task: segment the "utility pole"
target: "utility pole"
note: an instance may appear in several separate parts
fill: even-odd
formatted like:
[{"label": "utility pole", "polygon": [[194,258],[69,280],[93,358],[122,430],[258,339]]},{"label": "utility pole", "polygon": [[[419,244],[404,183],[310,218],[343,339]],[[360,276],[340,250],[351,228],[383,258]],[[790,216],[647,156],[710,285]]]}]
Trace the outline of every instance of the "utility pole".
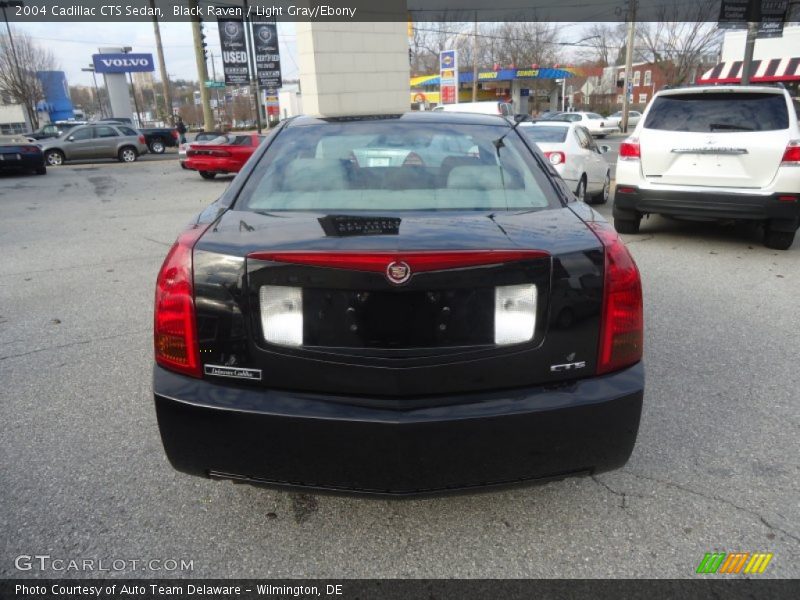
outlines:
[{"label": "utility pole", "polygon": [[627,133],[628,128],[629,106],[629,87],[632,83],[632,73],[633,51],[635,39],[635,24],[637,4],[637,0],[628,0],[629,4],[629,9],[628,26],[626,48],[626,57],[625,74],[623,92],[623,102],[621,126],[622,131]]},{"label": "utility pole", "polygon": [[472,102],[477,102],[478,77],[478,28],[477,11],[475,11],[473,38],[473,74],[472,97]]},{"label": "utility pole", "polygon": [[[245,17],[244,25],[245,25],[248,48],[248,61],[250,69],[250,82],[251,92],[255,102],[257,131],[260,135],[262,132],[261,107],[258,75],[256,72],[256,64],[253,57],[255,50],[252,38],[252,30],[250,18]],[[243,0],[243,8],[245,16],[249,13],[247,0]]]},{"label": "utility pole", "polygon": [[[201,28],[200,21],[198,16],[191,16],[193,40],[200,90],[201,101],[205,131],[214,131],[214,120],[210,105],[209,96],[209,89],[204,85],[208,78],[207,66],[204,55],[201,36]],[[198,4],[197,0],[188,0],[189,9],[191,10],[193,15],[197,13]]]},{"label": "utility pole", "polygon": [[[3,18],[5,22],[17,78],[17,84],[21,90],[25,87],[23,81],[12,33],[8,19],[6,9],[24,5],[21,0],[5,0],[0,2],[0,8],[2,8]],[[25,102],[25,109],[30,121],[30,126],[34,128],[38,125],[36,118],[36,111]]]},{"label": "utility pole", "polygon": [[761,4],[760,0],[749,0],[747,8],[747,33],[745,45],[745,52],[743,61],[741,83],[743,85],[749,85],[752,74],[752,63],[755,43],[761,19]]},{"label": "utility pole", "polygon": [[159,64],[159,69],[162,82],[162,90],[164,97],[166,115],[165,116],[170,124],[174,125],[175,121],[173,111],[168,75],[166,68],[158,19],[155,8],[155,0],[150,0],[150,6],[153,10],[153,24],[157,53]]}]

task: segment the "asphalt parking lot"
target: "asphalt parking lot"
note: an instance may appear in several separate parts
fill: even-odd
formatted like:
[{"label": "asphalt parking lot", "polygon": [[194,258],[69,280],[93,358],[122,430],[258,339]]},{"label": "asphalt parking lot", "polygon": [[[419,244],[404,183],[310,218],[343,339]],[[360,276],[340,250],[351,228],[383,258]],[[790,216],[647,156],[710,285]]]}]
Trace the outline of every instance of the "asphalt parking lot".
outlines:
[{"label": "asphalt parking lot", "polygon": [[[800,454],[800,371],[797,367],[800,283],[800,241],[785,253],[764,248],[756,229],[651,218],[643,221],[641,234],[624,237],[641,269],[645,298],[647,388],[639,438],[630,462],[622,470],[593,477],[473,495],[413,500],[384,500],[289,493],[188,477],[171,470],[161,447],[151,398],[152,304],[155,279],[160,263],[179,230],[226,187],[227,177],[207,182],[166,156],[138,162],[73,165],[49,169],[46,176],[0,176],[0,438],[0,577],[108,576],[109,572],[18,571],[14,563],[18,555],[46,554],[58,559],[192,560],[192,571],[122,571],[114,574],[141,577],[190,575],[198,577],[692,577],[706,551],[773,552],[774,557],[763,577],[800,577]],[[599,209],[610,218],[610,204]]]}]

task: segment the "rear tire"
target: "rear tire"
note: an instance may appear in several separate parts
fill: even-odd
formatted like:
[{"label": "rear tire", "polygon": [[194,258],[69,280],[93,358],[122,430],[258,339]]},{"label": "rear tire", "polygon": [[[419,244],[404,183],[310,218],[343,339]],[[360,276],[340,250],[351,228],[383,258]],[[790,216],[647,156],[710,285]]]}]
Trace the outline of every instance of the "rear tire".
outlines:
[{"label": "rear tire", "polygon": [[149,147],[150,151],[155,154],[163,154],[165,151],[165,143],[159,138],[151,140]]},{"label": "rear tire", "polygon": [[630,219],[626,219],[614,218],[614,227],[618,233],[627,234],[634,234],[639,233],[641,218],[632,220]]},{"label": "rear tire", "polygon": [[608,200],[610,192],[610,173],[607,173],[604,182],[603,188],[601,192],[592,196],[590,204],[606,204]]},{"label": "rear tire", "polygon": [[216,175],[216,173],[205,171],[199,171],[199,175],[200,174],[202,178],[209,180],[214,179]]},{"label": "rear tire", "polygon": [[768,228],[765,232],[764,243],[766,247],[778,250],[788,250],[793,244],[795,236],[795,232],[777,231],[771,230]]},{"label": "rear tire", "polygon": [[136,149],[131,146],[127,146],[120,149],[118,153],[118,158],[120,162],[131,163],[137,161],[138,155]]}]

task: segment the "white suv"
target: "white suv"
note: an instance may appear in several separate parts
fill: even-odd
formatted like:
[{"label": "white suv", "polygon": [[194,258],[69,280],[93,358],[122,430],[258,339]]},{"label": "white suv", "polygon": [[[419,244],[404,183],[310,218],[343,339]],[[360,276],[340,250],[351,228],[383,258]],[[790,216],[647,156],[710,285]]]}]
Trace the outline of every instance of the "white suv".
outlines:
[{"label": "white suv", "polygon": [[637,233],[643,214],[660,214],[684,217],[753,220],[764,221],[766,247],[787,250],[792,244],[800,222],[800,129],[798,125],[798,105],[782,87],[725,85],[710,87],[692,87],[664,90],[657,93],[630,137],[621,144],[617,166],[613,213],[615,226],[619,233]]}]

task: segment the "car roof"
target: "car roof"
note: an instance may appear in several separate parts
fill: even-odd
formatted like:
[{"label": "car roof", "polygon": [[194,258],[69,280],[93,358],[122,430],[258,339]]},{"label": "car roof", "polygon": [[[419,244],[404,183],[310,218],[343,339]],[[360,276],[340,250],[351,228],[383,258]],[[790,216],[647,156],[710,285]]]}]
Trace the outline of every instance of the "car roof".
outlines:
[{"label": "car roof", "polygon": [[760,93],[787,94],[788,92],[782,87],[762,85],[746,85],[730,84],[728,85],[712,85],[684,86],[660,90],[657,94],[661,96],[676,95],[684,95],[688,93],[692,93],[699,94],[721,92],[728,93],[734,93],[738,92],[745,93],[759,92]]},{"label": "car roof", "polygon": [[577,124],[573,122],[568,121],[552,120],[541,120],[543,121],[524,122],[519,126],[537,126],[554,127],[569,128],[577,126]]},{"label": "car roof", "polygon": [[299,116],[291,119],[287,122],[287,127],[314,125],[329,123],[359,122],[399,121],[410,123],[434,123],[453,124],[498,125],[510,127],[509,121],[502,115],[492,115],[480,113],[433,111],[413,111],[401,114],[371,115],[362,115],[327,117]]}]

